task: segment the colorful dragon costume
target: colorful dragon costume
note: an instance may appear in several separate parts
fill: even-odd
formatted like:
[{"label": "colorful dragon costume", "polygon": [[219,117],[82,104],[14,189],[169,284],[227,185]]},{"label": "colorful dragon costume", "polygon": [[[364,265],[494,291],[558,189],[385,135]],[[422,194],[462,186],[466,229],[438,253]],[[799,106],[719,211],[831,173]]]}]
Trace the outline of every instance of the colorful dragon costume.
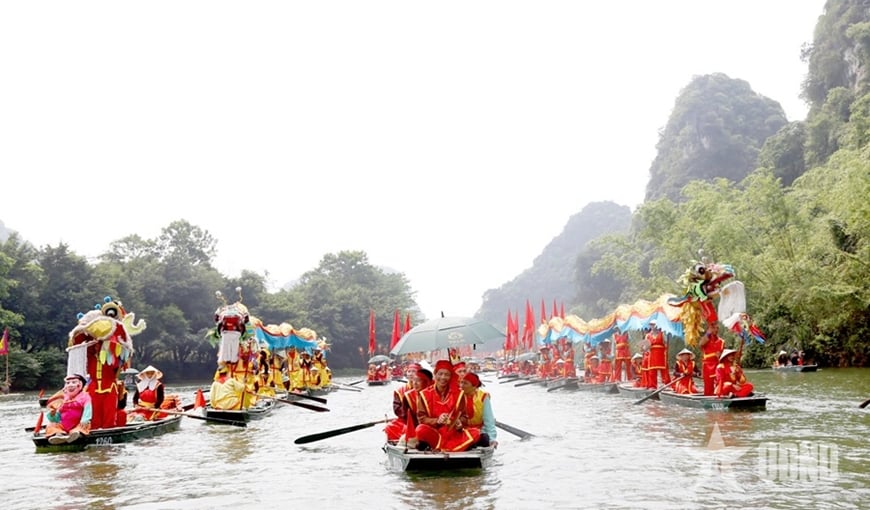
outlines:
[{"label": "colorful dragon costume", "polygon": [[119,391],[118,382],[121,371],[129,367],[130,359],[134,351],[132,337],[144,331],[146,326],[144,321],[135,321],[135,313],[128,313],[120,301],[108,296],[88,312],[78,314],[78,323],[69,333],[67,375],[80,374],[88,374],[89,380],[87,390],[90,395],[93,409],[92,429],[108,428],[117,426],[116,420]]}]

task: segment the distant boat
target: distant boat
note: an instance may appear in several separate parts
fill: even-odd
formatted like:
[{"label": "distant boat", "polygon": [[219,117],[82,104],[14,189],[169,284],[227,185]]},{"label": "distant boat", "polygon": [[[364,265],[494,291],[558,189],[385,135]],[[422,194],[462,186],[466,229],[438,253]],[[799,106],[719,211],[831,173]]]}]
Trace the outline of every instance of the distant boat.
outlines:
[{"label": "distant boat", "polygon": [[774,371],[787,372],[816,372],[818,369],[818,365],[814,364],[812,365],[796,365],[774,366],[773,369]]}]

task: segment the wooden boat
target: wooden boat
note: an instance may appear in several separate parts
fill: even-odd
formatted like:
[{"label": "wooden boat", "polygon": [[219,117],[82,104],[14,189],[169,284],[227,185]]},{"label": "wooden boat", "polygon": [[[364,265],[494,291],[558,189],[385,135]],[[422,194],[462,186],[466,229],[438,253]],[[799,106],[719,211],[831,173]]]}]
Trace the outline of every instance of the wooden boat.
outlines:
[{"label": "wooden boat", "polygon": [[565,390],[577,390],[580,383],[580,379],[576,378],[570,378],[556,379],[548,381],[546,385],[547,385],[548,391],[553,391],[562,389]]},{"label": "wooden boat", "polygon": [[161,420],[139,422],[120,427],[93,430],[90,434],[81,436],[74,442],[54,445],[50,443],[44,434],[44,429],[37,434],[30,437],[35,444],[37,453],[73,451],[81,451],[90,446],[108,446],[156,436],[179,429],[182,416],[174,415]]},{"label": "wooden boat", "polygon": [[662,402],[681,405],[689,407],[712,410],[762,410],[766,409],[767,397],[756,394],[750,397],[734,398],[720,398],[713,396],[705,396],[702,394],[679,394],[668,390],[660,391],[659,397]]},{"label": "wooden boat", "polygon": [[372,386],[381,386],[389,384],[392,381],[388,379],[389,380],[368,380],[366,381],[367,385]]},{"label": "wooden boat", "polygon": [[478,447],[462,452],[455,452],[451,453],[443,452],[421,451],[387,443],[383,448],[387,455],[390,468],[397,471],[447,471],[461,469],[486,469],[492,462],[494,447]]},{"label": "wooden boat", "polygon": [[816,372],[818,369],[818,365],[812,364],[814,365],[795,365],[777,366],[773,367],[773,371],[786,372]]},{"label": "wooden boat", "polygon": [[[655,392],[655,389],[634,386],[634,383],[630,382],[624,382],[620,383],[617,383],[617,389],[619,394],[623,396],[638,399],[646,397]],[[659,396],[655,394],[650,400],[659,398]]]},{"label": "wooden boat", "polygon": [[585,391],[601,393],[614,394],[618,393],[619,391],[617,388],[617,383],[578,383],[576,388],[580,391]]},{"label": "wooden boat", "polygon": [[[266,398],[257,401],[255,405],[246,409],[238,410],[230,410],[216,409],[212,408],[210,404],[203,408],[202,415],[207,418],[214,418],[225,421],[234,422],[242,422],[246,423],[252,420],[261,419],[272,411],[278,403],[275,400]],[[211,422],[215,424],[220,422]]]}]

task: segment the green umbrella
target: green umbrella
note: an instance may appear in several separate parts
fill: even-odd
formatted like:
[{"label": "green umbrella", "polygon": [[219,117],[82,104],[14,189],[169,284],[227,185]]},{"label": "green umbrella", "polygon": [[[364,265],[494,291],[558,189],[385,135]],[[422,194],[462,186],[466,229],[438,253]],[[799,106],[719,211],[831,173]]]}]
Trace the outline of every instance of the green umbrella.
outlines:
[{"label": "green umbrella", "polygon": [[413,328],[404,334],[396,346],[392,349],[391,354],[396,355],[420,352],[428,352],[467,345],[497,342],[502,343],[505,339],[505,333],[483,320],[467,317],[441,317],[423,323]]}]

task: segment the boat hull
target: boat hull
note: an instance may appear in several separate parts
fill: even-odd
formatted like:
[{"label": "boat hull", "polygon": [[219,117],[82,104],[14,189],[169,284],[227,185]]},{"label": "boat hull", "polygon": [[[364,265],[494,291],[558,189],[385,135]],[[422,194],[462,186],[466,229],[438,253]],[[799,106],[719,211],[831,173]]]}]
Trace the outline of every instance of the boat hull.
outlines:
[{"label": "boat hull", "polygon": [[615,394],[619,392],[617,388],[617,383],[578,383],[576,388],[580,391],[584,391],[600,393],[611,394]]},{"label": "boat hull", "polygon": [[180,428],[181,416],[175,415],[161,420],[141,422],[122,427],[93,430],[89,435],[83,435],[73,442],[55,445],[50,443],[45,436],[43,431],[31,437],[38,453],[73,451],[81,451],[92,446],[109,446],[157,436],[169,432],[175,431]]},{"label": "boat hull", "polygon": [[[655,392],[655,390],[641,387],[637,387],[632,383],[618,383],[617,386],[618,393],[622,396],[633,398],[644,398]],[[657,394],[649,399],[651,400],[658,399],[658,394]]]},{"label": "boat hull", "polygon": [[485,469],[491,465],[494,448],[490,447],[479,447],[463,452],[455,452],[451,453],[427,451],[423,452],[413,449],[408,449],[387,443],[383,448],[387,455],[389,465],[392,470],[399,471],[447,471],[461,469]]},{"label": "boat hull", "polygon": [[736,398],[720,398],[713,396],[706,396],[695,394],[691,395],[679,394],[666,390],[659,393],[660,400],[665,403],[681,405],[687,407],[711,410],[748,411],[752,411],[765,410],[768,398],[762,395],[755,395],[750,397]]},{"label": "boat hull", "polygon": [[773,371],[784,372],[816,372],[818,369],[818,365],[790,365],[786,366],[778,367],[773,367]]},{"label": "boat hull", "polygon": [[[242,410],[224,410],[211,408],[210,405],[203,408],[202,415],[207,418],[215,418],[219,420],[240,423],[246,423],[252,420],[261,419],[270,413],[276,405],[276,400],[264,399],[258,402],[255,406]],[[209,422],[211,423],[220,424],[220,422]]]}]

